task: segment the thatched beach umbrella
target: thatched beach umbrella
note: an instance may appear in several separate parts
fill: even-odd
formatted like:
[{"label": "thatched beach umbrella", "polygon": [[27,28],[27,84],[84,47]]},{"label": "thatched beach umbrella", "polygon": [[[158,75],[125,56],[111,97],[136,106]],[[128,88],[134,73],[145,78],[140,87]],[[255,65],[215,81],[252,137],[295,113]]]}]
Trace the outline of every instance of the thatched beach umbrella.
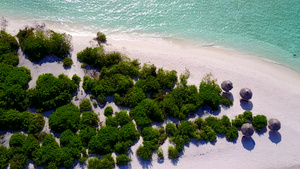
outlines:
[{"label": "thatched beach umbrella", "polygon": [[268,128],[273,131],[277,131],[281,128],[281,124],[279,120],[274,118],[272,118],[267,122],[269,123]]},{"label": "thatched beach umbrella", "polygon": [[240,96],[241,96],[243,100],[247,100],[247,101],[251,99],[253,94],[252,95],[252,91],[248,88],[244,88],[240,90]]},{"label": "thatched beach umbrella", "polygon": [[233,85],[231,81],[227,80],[226,80],[221,83],[221,87],[224,91],[229,92],[233,87]]},{"label": "thatched beach umbrella", "polygon": [[248,137],[252,136],[254,132],[254,128],[253,128],[252,124],[246,123],[242,125],[241,130],[243,134],[243,135]]}]

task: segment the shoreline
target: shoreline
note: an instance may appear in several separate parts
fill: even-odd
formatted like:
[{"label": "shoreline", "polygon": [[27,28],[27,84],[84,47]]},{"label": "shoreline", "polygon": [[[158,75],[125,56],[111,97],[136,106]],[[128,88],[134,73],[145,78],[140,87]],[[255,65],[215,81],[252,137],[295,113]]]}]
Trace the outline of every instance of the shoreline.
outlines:
[{"label": "shoreline", "polygon": [[[224,80],[232,80],[234,87],[232,91],[234,101],[234,105],[228,109],[222,108],[217,116],[219,117],[225,114],[231,119],[240,114],[247,109],[250,109],[254,115],[263,114],[270,118],[278,118],[282,124],[282,129],[279,131],[280,135],[280,141],[275,144],[272,140],[272,136],[269,131],[260,134],[256,133],[253,135],[254,147],[251,147],[251,143],[244,141],[240,132],[236,143],[227,142],[225,138],[218,138],[215,144],[208,143],[203,144],[194,140],[184,147],[184,152],[176,162],[166,158],[163,163],[158,163],[156,155],[153,155],[153,160],[150,162],[141,162],[134,152],[141,143],[141,138],[131,149],[134,154],[130,154],[132,159],[130,166],[133,168],[140,168],[145,166],[151,168],[198,168],[203,165],[209,168],[242,168],[284,168],[300,166],[299,157],[300,145],[299,141],[300,137],[300,130],[296,127],[300,120],[300,116],[297,111],[299,107],[300,99],[300,74],[282,66],[274,64],[254,56],[230,49],[225,49],[213,47],[197,47],[186,44],[182,45],[180,42],[168,41],[162,38],[153,38],[137,37],[126,35],[110,34],[107,43],[103,48],[108,52],[116,51],[127,55],[132,59],[139,59],[139,62],[155,64],[158,68],[162,67],[167,70],[176,70],[179,75],[184,72],[186,68],[190,70],[189,84],[195,84],[199,89],[199,84],[201,80],[206,74],[211,73],[218,79],[217,83],[219,84]],[[72,42],[74,49],[71,54],[74,65],[69,69],[64,69],[61,63],[54,62],[50,63],[34,64],[27,60],[21,57],[19,66],[24,66],[31,69],[32,79],[29,86],[33,88],[37,76],[43,73],[52,73],[56,76],[61,73],[64,73],[70,77],[76,73],[81,77],[85,74],[76,58],[76,54],[85,48],[95,45],[93,39],[95,35],[82,33],[73,35]],[[248,87],[253,90],[253,99],[251,99],[251,104],[243,105],[239,100],[239,88]],[[18,23],[14,23],[8,20],[8,24],[7,31],[13,35],[16,34],[19,28],[23,28],[25,25]],[[97,107],[94,111],[100,115],[100,121],[104,121],[103,108]],[[167,149],[170,144],[168,140],[163,146],[164,154],[167,158]],[[46,25],[47,27],[56,31],[63,31],[64,28],[51,27],[51,25]],[[190,121],[200,115],[196,114],[189,119]],[[83,94],[79,99],[90,97]],[[114,108],[115,112],[119,110]],[[80,168],[79,165],[74,168]]]}]

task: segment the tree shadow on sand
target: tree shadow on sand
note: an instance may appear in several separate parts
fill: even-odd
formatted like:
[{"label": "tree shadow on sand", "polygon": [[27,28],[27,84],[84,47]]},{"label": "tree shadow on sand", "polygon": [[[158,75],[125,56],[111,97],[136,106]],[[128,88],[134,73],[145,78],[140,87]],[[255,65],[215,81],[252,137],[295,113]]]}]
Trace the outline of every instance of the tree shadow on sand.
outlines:
[{"label": "tree shadow on sand", "polygon": [[282,137],[280,133],[276,131],[269,131],[269,138],[271,142],[277,144],[281,142]]},{"label": "tree shadow on sand", "polygon": [[243,147],[247,150],[250,151],[252,151],[253,150],[255,146],[255,141],[251,138],[253,137],[247,137],[243,136],[242,141],[241,139]]},{"label": "tree shadow on sand", "polygon": [[139,162],[141,165],[143,169],[147,169],[152,168],[152,159],[150,160],[142,160],[139,156],[137,157]]}]

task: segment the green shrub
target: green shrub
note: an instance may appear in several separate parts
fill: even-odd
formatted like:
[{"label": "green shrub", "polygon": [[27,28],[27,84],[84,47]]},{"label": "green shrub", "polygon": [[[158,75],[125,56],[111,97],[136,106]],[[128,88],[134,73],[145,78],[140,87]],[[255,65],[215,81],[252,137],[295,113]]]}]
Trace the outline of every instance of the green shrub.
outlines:
[{"label": "green shrub", "polygon": [[80,127],[81,129],[85,128],[89,126],[94,127],[98,126],[99,118],[97,114],[91,111],[85,111],[87,112],[83,112],[80,120]]},{"label": "green shrub", "polygon": [[131,159],[125,154],[121,154],[122,155],[118,155],[116,158],[116,163],[119,165],[124,165],[131,161]]},{"label": "green shrub", "polygon": [[[194,138],[196,134],[196,126],[197,128],[196,124],[193,123],[189,121],[182,121],[178,126],[178,132],[180,135],[184,135],[189,137],[187,138]],[[188,140],[189,142],[189,139]]]},{"label": "green shrub", "polygon": [[8,166],[10,157],[11,156],[10,154],[10,150],[5,147],[5,146],[1,144],[0,147],[0,160],[1,158],[0,163],[0,168],[6,168],[4,167]]},{"label": "green shrub", "polygon": [[100,103],[98,104],[105,105],[106,103],[106,96],[104,94],[100,94],[99,96],[98,94],[97,101],[98,102]]},{"label": "green shrub", "polygon": [[88,169],[113,169],[115,164],[115,162],[113,158],[110,154],[109,154],[105,156],[101,159],[100,159],[97,157],[90,158],[88,161],[88,166],[87,164]]},{"label": "green shrub", "polygon": [[63,66],[67,67],[71,67],[73,63],[72,59],[70,58],[64,58],[63,61]]},{"label": "green shrub", "polygon": [[201,128],[200,131],[200,139],[203,140],[213,142],[217,139],[216,134],[216,132],[209,126],[205,126]]},{"label": "green shrub", "polygon": [[226,139],[231,140],[229,141],[234,141],[238,136],[238,129],[234,126],[230,127],[229,127],[226,132]]},{"label": "green shrub", "polygon": [[64,105],[70,102],[73,97],[73,93],[77,91],[78,85],[66,75],[62,74],[59,75],[58,78],[49,73],[45,73],[47,74],[39,75],[38,77],[35,88],[32,88],[27,91],[27,95],[30,101],[30,106],[35,107],[38,109],[47,110],[53,109]]},{"label": "green shrub", "polygon": [[215,111],[219,109],[220,99],[220,95],[222,91],[220,87],[216,82],[216,80],[211,80],[209,75],[208,75],[201,81],[199,89],[200,99],[204,103],[202,104],[208,106],[214,111]]},{"label": "green shrub", "polygon": [[126,110],[123,110],[118,113],[116,113],[116,118],[118,122],[119,125],[122,126],[130,122],[131,120],[132,122],[132,118],[128,115]]},{"label": "green shrub", "polygon": [[100,42],[106,42],[106,35],[105,34],[101,32],[97,32],[97,40]]},{"label": "green shrub", "polygon": [[25,110],[28,106],[28,101],[26,97],[26,93],[24,89],[27,87],[28,83],[31,79],[30,70],[24,67],[15,67],[6,64],[0,63],[0,107],[4,109],[16,109],[21,111]]},{"label": "green shrub", "polygon": [[140,145],[137,150],[136,152],[139,157],[143,160],[148,160],[152,158],[152,151],[149,147],[141,145]]},{"label": "green shrub", "polygon": [[260,131],[265,127],[266,127],[267,123],[267,119],[266,116],[262,115],[257,115],[253,117],[252,124],[255,130]]},{"label": "green shrub", "polygon": [[129,145],[125,142],[119,142],[115,144],[114,148],[116,153],[123,154],[127,152],[128,151],[128,147]]},{"label": "green shrub", "polygon": [[245,111],[244,110],[243,117],[249,121],[252,121],[253,116],[251,111],[247,111],[249,110]]},{"label": "green shrub", "polygon": [[19,45],[15,38],[16,37],[14,37],[2,30],[0,32],[0,63],[3,63],[8,64],[13,66],[17,66],[19,62],[19,58],[17,54],[17,50],[19,47]]},{"label": "green shrub", "polygon": [[174,136],[177,130],[177,129],[174,123],[167,123],[166,126],[166,131],[170,136]]},{"label": "green shrub", "polygon": [[138,140],[139,136],[139,133],[135,126],[133,122],[130,122],[122,126],[119,130],[119,140],[124,142],[129,141],[129,140],[133,142]]},{"label": "green shrub", "polygon": [[102,126],[98,132],[98,135],[94,136],[90,141],[88,145],[89,151],[89,153],[94,153],[102,155],[113,152],[115,144],[118,142],[118,134],[119,136],[118,128],[109,126]]},{"label": "green shrub", "polygon": [[225,96],[223,96],[220,98],[220,102],[221,104],[229,107],[233,105],[233,101],[229,99]]},{"label": "green shrub", "polygon": [[78,75],[74,74],[72,77],[72,81],[76,84],[79,85],[79,84],[81,80],[81,79]]},{"label": "green shrub", "polygon": [[104,115],[107,116],[105,117],[112,116],[113,112],[113,108],[111,106],[107,106],[104,111]]},{"label": "green shrub", "polygon": [[27,157],[23,154],[14,154],[12,159],[10,160],[9,165],[10,163],[10,168],[14,169],[25,168],[26,164],[30,163],[29,162]]},{"label": "green shrub", "polygon": [[83,99],[81,102],[79,108],[80,106],[80,112],[88,111],[92,111],[92,108],[91,103],[89,99]]},{"label": "green shrub", "polygon": [[68,105],[63,106],[56,109],[56,111],[49,116],[49,128],[54,131],[60,133],[68,129],[73,130],[71,131],[75,132],[78,130],[80,121],[80,113],[78,107],[72,104],[68,104]]},{"label": "green shrub", "polygon": [[114,100],[116,104],[127,107],[133,108],[139,104],[140,102],[146,98],[146,95],[141,88],[136,87],[132,87],[134,88],[129,89],[127,93],[123,96],[118,95],[120,94],[115,94],[114,96]]},{"label": "green shrub", "polygon": [[96,129],[92,127],[88,127],[81,129],[79,132],[79,136],[81,140],[83,146],[88,146],[88,144],[92,137],[96,135]]},{"label": "green shrub", "polygon": [[179,153],[176,148],[172,147],[174,146],[169,146],[168,151],[168,156],[171,160],[172,159],[178,158],[179,154]]},{"label": "green shrub", "polygon": [[30,28],[26,27],[25,29],[19,31],[17,35],[16,35],[18,38],[21,46],[23,50],[28,56],[29,60],[33,61],[37,61],[41,60],[44,56],[49,55],[56,55],[56,56],[61,58],[65,58],[70,51],[72,47],[71,43],[71,39],[70,35],[62,34],[57,33],[51,30],[44,31],[42,30],[35,30],[34,28]]},{"label": "green shrub", "polygon": [[117,127],[118,127],[118,122],[116,118],[117,117],[107,116],[106,119],[106,123],[105,121],[106,126]]},{"label": "green shrub", "polygon": [[248,120],[244,118],[245,117],[241,114],[237,116],[236,115],[235,119],[232,120],[232,125],[238,128],[239,128],[244,124],[248,122]]},{"label": "green shrub", "polygon": [[164,159],[163,151],[160,147],[157,151],[157,155],[159,159]]}]

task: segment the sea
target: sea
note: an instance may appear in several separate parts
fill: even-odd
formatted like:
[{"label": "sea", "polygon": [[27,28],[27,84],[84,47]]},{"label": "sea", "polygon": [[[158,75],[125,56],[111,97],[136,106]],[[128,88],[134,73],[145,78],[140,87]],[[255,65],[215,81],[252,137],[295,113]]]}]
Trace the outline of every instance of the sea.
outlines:
[{"label": "sea", "polygon": [[258,56],[275,64],[279,64],[300,72],[300,0],[0,0],[0,17],[6,17],[22,19],[35,19],[63,23],[73,29],[80,31],[94,32],[99,30],[107,34],[122,33],[148,37],[168,38],[172,38],[184,41],[188,41],[198,46],[220,46],[240,50],[247,53]]}]

